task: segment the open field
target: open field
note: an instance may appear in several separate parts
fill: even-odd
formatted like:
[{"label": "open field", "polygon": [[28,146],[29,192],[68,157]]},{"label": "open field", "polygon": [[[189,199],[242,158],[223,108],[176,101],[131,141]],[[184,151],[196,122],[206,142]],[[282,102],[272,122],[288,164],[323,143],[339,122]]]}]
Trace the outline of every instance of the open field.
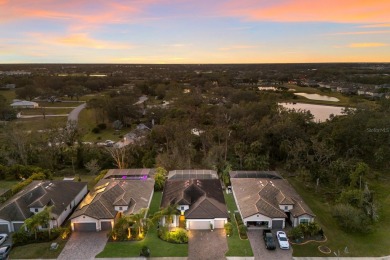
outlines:
[{"label": "open field", "polygon": [[0,90],[0,95],[4,96],[5,97],[7,101],[6,101],[7,103],[11,103],[13,99],[17,98],[16,97],[15,91],[13,90]]},{"label": "open field", "polygon": [[40,108],[20,109],[21,115],[43,115],[43,113],[46,115],[57,115],[68,114],[74,109],[72,108],[54,108],[56,107],[50,108]]},{"label": "open field", "polygon": [[294,102],[314,104],[318,104],[336,106],[346,106],[355,107],[362,104],[371,106],[376,104],[373,102],[358,96],[346,96],[338,92],[322,91],[318,88],[306,87],[296,86],[298,85],[287,84],[286,86],[291,89],[295,90],[291,93],[302,93],[313,94],[324,95],[337,98],[341,101],[336,102],[328,101],[317,100],[313,100],[300,96],[296,96],[295,98],[286,100],[288,102]]},{"label": "open field", "polygon": [[71,102],[42,102],[40,101],[36,103],[38,103],[40,107],[67,107],[74,108],[82,104],[84,102],[75,102],[69,101]]},{"label": "open field", "polygon": [[[371,181],[372,187],[376,187],[374,190],[380,206],[380,221],[375,225],[375,229],[372,233],[364,234],[348,233],[340,229],[335,218],[333,218],[331,212],[333,204],[326,201],[320,194],[316,194],[311,187],[307,187],[295,179],[290,178],[289,181],[316,215],[316,221],[320,224],[323,229],[328,241],[324,243],[311,243],[304,245],[293,245],[293,256],[328,256],[318,251],[317,247],[320,245],[326,245],[333,251],[340,250],[341,256],[355,257],[376,256],[383,256],[390,255],[390,242],[389,238],[390,230],[390,221],[387,220],[390,218],[390,196],[388,189],[390,182],[387,178],[380,181],[376,180]],[[344,253],[345,246],[349,252],[348,254]]]},{"label": "open field", "polygon": [[[149,230],[144,240],[140,241],[122,242],[108,242],[105,248],[97,257],[101,258],[108,257],[138,257],[141,249],[144,245],[148,246],[152,257],[171,257],[188,256],[188,244],[175,244],[166,242],[158,238],[157,233],[157,228],[154,224]],[[152,215],[159,210],[159,208],[162,196],[162,192],[155,192],[152,199],[148,215]]]},{"label": "open field", "polygon": [[123,128],[118,131],[112,129],[110,124],[107,124],[107,129],[102,130],[96,134],[92,132],[92,129],[96,127],[97,125],[94,112],[92,109],[85,109],[80,112],[79,117],[79,121],[78,126],[80,130],[83,135],[83,141],[98,142],[107,140],[111,140],[115,142],[120,141],[126,133],[127,133],[132,129],[128,128]]},{"label": "open field", "polygon": [[45,119],[41,118],[34,118],[18,119],[14,121],[9,122],[9,126],[14,126],[21,130],[28,131],[33,131],[49,129],[55,127],[63,127],[65,126],[67,121],[67,117],[46,117]]}]

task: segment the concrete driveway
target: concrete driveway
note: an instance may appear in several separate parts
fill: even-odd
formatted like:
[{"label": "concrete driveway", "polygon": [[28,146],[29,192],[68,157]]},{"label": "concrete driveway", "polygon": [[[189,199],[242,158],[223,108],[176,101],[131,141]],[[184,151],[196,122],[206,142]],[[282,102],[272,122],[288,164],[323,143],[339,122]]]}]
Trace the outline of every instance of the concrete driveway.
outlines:
[{"label": "concrete driveway", "polygon": [[248,230],[248,236],[255,258],[255,260],[272,259],[285,260],[291,260],[292,258],[292,249],[287,250],[283,250],[279,248],[279,246],[274,233],[274,237],[276,245],[276,249],[274,250],[267,250],[262,236],[262,230]]},{"label": "concrete driveway", "polygon": [[94,259],[97,254],[101,252],[104,248],[108,240],[107,236],[107,232],[101,231],[103,232],[73,232],[70,238],[61,253],[57,259],[63,260],[88,259]]},{"label": "concrete driveway", "polygon": [[219,260],[226,259],[225,254],[227,252],[228,248],[226,237],[224,229],[215,229],[214,231],[206,230],[193,230],[189,231],[189,239],[188,260]]}]

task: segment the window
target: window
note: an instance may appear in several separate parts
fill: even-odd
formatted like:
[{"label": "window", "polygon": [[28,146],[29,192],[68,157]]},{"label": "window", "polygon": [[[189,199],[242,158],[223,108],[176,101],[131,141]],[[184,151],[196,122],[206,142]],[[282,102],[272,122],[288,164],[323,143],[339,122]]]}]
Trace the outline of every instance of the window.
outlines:
[{"label": "window", "polygon": [[33,210],[37,213],[38,212],[38,208],[36,208]]},{"label": "window", "polygon": [[284,210],[288,210],[288,206],[284,206]]},{"label": "window", "polygon": [[181,206],[180,209],[183,210],[184,210],[184,206]]},{"label": "window", "polygon": [[307,218],[303,218],[299,220],[299,224],[308,224],[310,221],[311,220]]},{"label": "window", "polygon": [[120,212],[122,209],[121,205],[119,208]]}]

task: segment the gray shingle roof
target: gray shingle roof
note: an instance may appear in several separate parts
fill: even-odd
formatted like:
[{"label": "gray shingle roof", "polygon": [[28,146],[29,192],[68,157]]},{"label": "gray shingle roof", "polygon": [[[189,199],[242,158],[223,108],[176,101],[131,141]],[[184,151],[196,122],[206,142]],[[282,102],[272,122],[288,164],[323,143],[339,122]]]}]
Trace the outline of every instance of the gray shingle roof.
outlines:
[{"label": "gray shingle roof", "polygon": [[199,179],[197,180],[204,179],[218,179],[218,175],[216,171],[212,170],[192,169],[188,170],[178,170],[170,171],[168,174],[168,179],[188,180],[193,179]]},{"label": "gray shingle roof", "polygon": [[88,184],[85,182],[59,181],[34,181],[0,207],[0,218],[10,221],[23,221],[31,216],[30,208],[40,208],[46,206],[54,206],[52,210],[52,214],[54,218],[61,214],[64,210],[84,188]]},{"label": "gray shingle roof", "polygon": [[293,205],[293,209],[289,212],[295,217],[305,214],[314,216],[314,214],[292,187],[288,183],[285,179],[281,179],[251,178],[232,178],[231,181],[233,190],[241,212],[244,218],[260,213],[271,218],[283,218],[287,217],[284,211],[279,208],[279,205]]},{"label": "gray shingle roof", "polygon": [[127,180],[107,179],[103,179],[95,186],[94,190],[89,193],[76,210],[71,217],[71,219],[79,216],[84,215],[97,219],[113,219],[117,213],[114,206],[128,206],[128,210],[123,213],[129,215],[137,212],[143,208],[147,208],[154,188],[154,180],[150,179],[144,180]]},{"label": "gray shingle roof", "polygon": [[154,169],[140,168],[138,169],[112,169],[108,170],[108,171],[104,177],[106,179],[110,178],[123,179],[133,178],[135,179],[143,177],[143,176],[150,177],[153,175],[154,171]]},{"label": "gray shingle roof", "polygon": [[189,205],[189,209],[185,213],[186,218],[191,219],[216,218],[228,218],[227,210],[220,182],[218,179],[206,179],[198,180],[200,179],[184,180],[172,180],[168,179],[165,184],[161,206],[163,208],[173,204],[184,205]]}]

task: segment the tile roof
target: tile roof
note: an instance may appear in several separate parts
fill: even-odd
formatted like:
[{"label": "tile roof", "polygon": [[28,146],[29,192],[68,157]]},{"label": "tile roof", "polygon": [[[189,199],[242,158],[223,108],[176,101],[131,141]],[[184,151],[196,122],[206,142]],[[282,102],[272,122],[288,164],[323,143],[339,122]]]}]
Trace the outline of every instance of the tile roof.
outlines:
[{"label": "tile roof", "polygon": [[150,179],[144,180],[127,180],[107,179],[103,179],[95,186],[94,190],[89,193],[76,210],[71,217],[71,219],[84,215],[97,219],[113,219],[117,213],[114,206],[128,206],[128,209],[123,214],[128,215],[138,212],[141,208],[147,208],[154,188],[154,180]]},{"label": "tile roof", "polygon": [[46,206],[54,206],[52,210],[52,214],[54,218],[58,217],[64,210],[86,186],[87,182],[57,181],[33,181],[21,191],[15,195],[13,197],[0,207],[0,218],[9,221],[23,221],[34,214],[30,212],[30,208],[40,208]]},{"label": "tile roof", "polygon": [[282,179],[252,178],[232,178],[231,180],[233,191],[237,200],[241,213],[244,218],[260,213],[271,218],[283,218],[287,217],[286,213],[278,207],[281,205],[293,205],[293,209],[289,212],[295,217],[305,214],[314,216],[314,214],[292,187],[288,183],[286,180]]},{"label": "tile roof", "polygon": [[182,180],[172,180],[168,179],[165,184],[161,206],[163,208],[173,204],[182,205],[189,205],[189,209],[185,213],[186,218],[191,219],[216,218],[227,218],[228,215],[220,180],[216,179],[206,179],[198,180],[200,179]]}]

